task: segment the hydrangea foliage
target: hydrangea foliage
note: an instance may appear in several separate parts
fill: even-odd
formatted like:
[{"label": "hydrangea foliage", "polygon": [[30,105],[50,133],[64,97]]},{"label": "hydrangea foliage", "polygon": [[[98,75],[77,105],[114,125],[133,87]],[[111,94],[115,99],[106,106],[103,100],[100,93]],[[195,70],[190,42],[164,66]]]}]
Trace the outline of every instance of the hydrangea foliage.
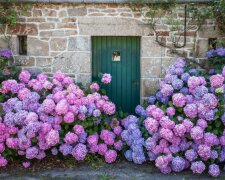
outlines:
[{"label": "hydrangea foliage", "polygon": [[[160,89],[155,96],[149,97],[148,104],[143,107],[137,105],[136,112],[139,116],[139,121],[134,117],[132,117],[139,126],[131,129],[135,130],[138,129],[142,131],[141,135],[136,137],[135,141],[132,141],[132,136],[127,136],[128,140],[124,138],[126,143],[131,149],[138,149],[139,154],[138,157],[144,161],[150,160],[155,162],[155,166],[159,168],[161,172],[167,174],[171,172],[180,172],[186,169],[191,169],[194,173],[201,174],[206,171],[213,177],[219,177],[221,166],[225,161],[225,132],[224,128],[225,122],[225,97],[224,93],[225,89],[225,69],[224,65],[225,55],[225,49],[220,48],[216,50],[212,50],[207,53],[211,62],[214,58],[222,64],[222,72],[221,67],[217,69],[212,69],[208,72],[189,68],[183,59],[178,59],[176,63],[170,66],[167,71],[164,79],[160,84]],[[133,151],[127,151],[124,156],[129,160],[139,164],[136,160],[136,153]],[[138,148],[132,144],[137,142],[141,142]],[[125,130],[121,133],[126,135],[127,130],[125,125]],[[143,152],[148,156],[143,156]]]}]

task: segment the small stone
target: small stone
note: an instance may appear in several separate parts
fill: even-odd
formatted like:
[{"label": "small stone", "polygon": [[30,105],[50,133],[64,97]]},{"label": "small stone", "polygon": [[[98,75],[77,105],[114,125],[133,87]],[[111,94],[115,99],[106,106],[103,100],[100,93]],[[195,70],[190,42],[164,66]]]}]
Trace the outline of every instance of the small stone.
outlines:
[{"label": "small stone", "polygon": [[57,28],[70,28],[74,29],[78,27],[77,26],[75,23],[58,23],[57,26]]},{"label": "small stone", "polygon": [[65,38],[52,38],[50,42],[50,44],[51,50],[56,51],[64,51],[66,48],[67,43],[67,39]]},{"label": "small stone", "polygon": [[36,58],[36,66],[45,66],[45,67],[53,65],[52,64],[52,58]]},{"label": "small stone", "polygon": [[37,25],[33,24],[21,24],[19,23],[14,26],[9,26],[8,31],[9,34],[18,35],[37,35],[38,33]]},{"label": "small stone", "polygon": [[56,57],[55,58],[53,64],[53,72],[55,72],[59,70],[65,73],[79,74],[82,73],[91,73],[91,62],[90,53],[76,52],[65,52],[67,53],[63,53]]},{"label": "small stone", "polygon": [[82,83],[82,85],[86,85],[86,84],[91,82],[91,74],[79,74],[77,75],[76,76],[76,83]]},{"label": "small stone", "polygon": [[127,17],[132,17],[132,13],[120,13],[120,16]]},{"label": "small stone", "polygon": [[24,56],[14,56],[16,64],[19,66],[35,66],[35,61],[34,57]]},{"label": "small stone", "polygon": [[67,17],[67,12],[64,10],[63,10],[59,12],[59,17]]},{"label": "small stone", "polygon": [[42,38],[47,38],[53,35],[52,34],[53,31],[42,31],[41,30],[40,35]]},{"label": "small stone", "polygon": [[35,17],[42,16],[42,11],[40,10],[35,9],[34,11],[33,9],[33,16]]},{"label": "small stone", "polygon": [[42,11],[44,16],[56,17],[57,14],[55,10],[47,9],[45,9]]},{"label": "small stone", "polygon": [[55,24],[53,23],[41,23],[39,26],[40,31],[41,30],[50,29],[54,29],[55,28]]},{"label": "small stone", "polygon": [[63,21],[62,22],[66,23],[71,22],[76,22],[77,20],[77,18],[65,18],[61,20]]},{"label": "small stone", "polygon": [[105,16],[105,14],[103,13],[90,13],[89,16]]},{"label": "small stone", "polygon": [[78,36],[74,37],[70,37],[69,39],[68,50],[71,51],[90,51],[90,37],[88,36]]},{"label": "small stone", "polygon": [[77,35],[77,31],[75,30],[65,30],[65,36]]},{"label": "small stone", "polygon": [[161,58],[144,58],[142,59],[141,60],[141,66],[142,78],[155,78],[153,77],[160,78],[161,76]]},{"label": "small stone", "polygon": [[27,18],[27,22],[46,22],[45,18]]},{"label": "small stone", "polygon": [[87,15],[87,8],[85,7],[80,7],[76,8],[72,8],[67,10],[68,11],[68,15],[71,16],[83,16]]},{"label": "small stone", "polygon": [[28,37],[27,42],[27,51],[28,55],[33,56],[48,56],[49,54],[49,45],[48,41],[43,41],[36,38],[30,37]]},{"label": "small stone", "polygon": [[59,22],[59,18],[47,18],[47,22]]},{"label": "small stone", "polygon": [[160,46],[156,41],[155,43],[155,37],[142,37],[141,45],[142,49],[141,48],[142,54],[142,56],[145,57],[160,57],[165,56],[165,48]]},{"label": "small stone", "polygon": [[146,79],[142,80],[142,88],[143,86],[142,93],[143,97],[148,97],[155,94],[159,88],[159,80],[157,79],[152,78],[154,79]]}]

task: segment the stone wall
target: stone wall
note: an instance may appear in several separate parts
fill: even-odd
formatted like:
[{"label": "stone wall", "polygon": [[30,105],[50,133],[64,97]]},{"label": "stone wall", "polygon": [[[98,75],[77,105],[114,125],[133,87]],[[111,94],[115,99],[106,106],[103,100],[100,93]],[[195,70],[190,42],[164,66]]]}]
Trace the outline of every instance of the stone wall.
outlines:
[{"label": "stone wall", "polygon": [[[150,27],[144,23],[144,19],[141,13],[132,11],[128,5],[124,4],[45,4],[37,3],[39,4],[30,4],[28,12],[25,14],[21,13],[18,24],[14,27],[9,27],[6,32],[12,35],[12,49],[15,56],[15,60],[21,64],[24,68],[37,68],[49,74],[51,74],[58,70],[60,70],[74,77],[77,82],[87,83],[91,81],[91,36],[141,36],[141,96],[143,100],[155,92],[158,88],[159,82],[164,75],[167,67],[176,60],[169,50],[158,45],[155,41],[155,35]],[[204,53],[208,47],[208,39],[219,35],[215,29],[215,25],[213,21],[207,21],[197,36],[197,45],[200,58],[204,59]],[[26,56],[19,55],[18,50],[18,44],[17,35],[28,35],[28,51]],[[181,51],[189,55],[194,43],[194,31],[188,33],[187,44]],[[171,43],[171,37],[167,26],[163,26],[159,23],[157,28],[166,38],[167,44]],[[174,12],[178,18],[184,18],[183,4]]]}]

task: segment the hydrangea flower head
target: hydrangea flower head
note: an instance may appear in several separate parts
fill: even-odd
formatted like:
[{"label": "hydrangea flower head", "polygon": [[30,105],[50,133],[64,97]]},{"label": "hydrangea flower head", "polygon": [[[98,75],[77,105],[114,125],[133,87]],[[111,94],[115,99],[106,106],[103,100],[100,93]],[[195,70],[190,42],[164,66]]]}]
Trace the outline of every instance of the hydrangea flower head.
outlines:
[{"label": "hydrangea flower head", "polygon": [[105,84],[109,84],[111,82],[112,78],[113,77],[109,74],[105,73],[105,75],[104,73],[101,79],[101,82]]}]

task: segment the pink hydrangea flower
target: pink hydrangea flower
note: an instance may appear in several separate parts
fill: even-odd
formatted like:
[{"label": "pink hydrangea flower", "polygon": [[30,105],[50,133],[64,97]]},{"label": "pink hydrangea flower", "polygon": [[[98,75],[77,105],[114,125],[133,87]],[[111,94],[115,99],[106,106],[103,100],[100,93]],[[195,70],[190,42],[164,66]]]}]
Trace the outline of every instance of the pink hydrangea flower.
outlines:
[{"label": "pink hydrangea flower", "polygon": [[211,148],[209,146],[205,145],[199,145],[198,149],[198,153],[201,158],[205,161],[209,159],[211,156]]},{"label": "pink hydrangea flower", "polygon": [[69,106],[68,105],[67,101],[64,99],[62,99],[62,100],[58,102],[55,108],[56,113],[59,115],[65,115],[68,111]]},{"label": "pink hydrangea flower", "polygon": [[120,140],[116,142],[115,141],[114,146],[115,150],[119,150],[118,151],[122,150],[123,144],[124,143]]},{"label": "pink hydrangea flower", "polygon": [[172,98],[173,104],[177,107],[181,107],[185,106],[186,102],[186,99],[184,95],[180,93],[177,93],[173,95]]},{"label": "pink hydrangea flower", "polygon": [[149,134],[152,134],[158,131],[158,127],[159,125],[158,121],[152,118],[149,117],[144,120],[144,125],[147,130],[148,130]]},{"label": "pink hydrangea flower", "polygon": [[155,161],[156,168],[157,166],[159,169],[163,169],[167,167],[169,163],[170,162],[166,156],[158,156]]},{"label": "pink hydrangea flower", "polygon": [[173,132],[169,129],[161,128],[159,132],[160,136],[165,139],[171,142],[174,136]]},{"label": "pink hydrangea flower", "polygon": [[107,73],[103,74],[101,81],[101,82],[105,84],[109,84],[111,82],[112,76],[109,74],[105,74]]},{"label": "pink hydrangea flower", "polygon": [[78,141],[78,137],[75,133],[69,132],[65,135],[64,142],[67,144],[72,144],[77,142]]},{"label": "pink hydrangea flower", "polygon": [[115,104],[111,102],[105,102],[105,104],[103,106],[103,110],[106,114],[111,115],[115,113],[116,109]]},{"label": "pink hydrangea flower", "polygon": [[170,116],[174,116],[175,115],[175,111],[177,111],[172,107],[168,107],[166,111],[167,115]]},{"label": "pink hydrangea flower", "polygon": [[108,150],[105,154],[105,161],[108,163],[114,163],[112,162],[116,161],[117,156],[117,152],[114,150]]},{"label": "pink hydrangea flower", "polygon": [[83,127],[84,126],[79,125],[75,125],[73,128],[74,131],[78,136],[84,133],[85,133],[85,131]]},{"label": "pink hydrangea flower", "polygon": [[188,86],[190,89],[194,89],[195,88],[201,84],[201,79],[200,81],[199,77],[193,76],[189,78],[188,81]]},{"label": "pink hydrangea flower", "polygon": [[172,129],[176,126],[175,125],[174,121],[171,120],[167,117],[169,116],[164,116],[159,120],[161,121],[159,121],[161,126],[164,128],[168,129]]},{"label": "pink hydrangea flower", "polygon": [[8,162],[4,157],[0,156],[0,167],[5,167],[8,163]]},{"label": "pink hydrangea flower", "polygon": [[192,128],[190,133],[191,137],[195,140],[200,140],[202,137],[203,139],[204,133],[203,129],[199,126],[196,126]]},{"label": "pink hydrangea flower", "polygon": [[222,75],[216,74],[218,75],[214,75],[210,77],[210,83],[213,88],[218,88],[222,86],[224,81],[224,77]]},{"label": "pink hydrangea flower", "polygon": [[186,132],[190,132],[194,125],[189,119],[184,119],[183,122],[184,127],[185,125],[186,131]]},{"label": "pink hydrangea flower", "polygon": [[187,117],[192,118],[196,118],[198,113],[197,105],[195,104],[188,104],[183,108],[185,109],[183,109],[185,114],[186,114]]},{"label": "pink hydrangea flower", "polygon": [[55,106],[55,102],[51,99],[45,99],[42,104],[43,111],[46,113],[50,113],[54,110],[56,105]]},{"label": "pink hydrangea flower", "polygon": [[90,146],[93,146],[98,144],[98,138],[99,140],[98,134],[92,134],[94,135],[90,135],[87,137],[87,141]]},{"label": "pink hydrangea flower", "polygon": [[120,135],[122,131],[122,127],[120,126],[116,126],[113,130],[114,133],[119,136]]},{"label": "pink hydrangea flower", "polygon": [[108,149],[106,144],[99,144],[98,147],[99,147],[98,152],[98,154],[104,156],[108,150]]},{"label": "pink hydrangea flower", "polygon": [[43,84],[43,88],[47,90],[51,90],[53,86],[53,84],[51,82],[47,81],[46,80]]},{"label": "pink hydrangea flower", "polygon": [[97,83],[93,83],[90,85],[90,89],[93,91],[97,91],[98,92],[100,88],[98,84]]},{"label": "pink hydrangea flower", "polygon": [[29,72],[25,70],[23,71],[19,74],[19,80],[24,83],[28,83],[31,76]]},{"label": "pink hydrangea flower", "polygon": [[27,96],[28,95],[29,95],[31,91],[29,89],[25,88],[21,89],[18,91],[18,97],[20,100],[24,100]]},{"label": "pink hydrangea flower", "polygon": [[64,122],[69,123],[75,122],[74,121],[75,118],[73,113],[71,112],[67,112],[64,117]]},{"label": "pink hydrangea flower", "polygon": [[54,146],[59,143],[59,132],[55,130],[51,129],[49,133],[48,133],[45,138],[46,140],[47,145],[48,143],[48,146]]},{"label": "pink hydrangea flower", "polygon": [[24,168],[29,168],[31,164],[29,163],[31,162],[23,162],[22,164]]},{"label": "pink hydrangea flower", "polygon": [[60,71],[57,71],[53,76],[53,78],[60,82],[62,82],[64,80],[65,76],[65,74]]},{"label": "pink hydrangea flower", "polygon": [[182,124],[179,124],[175,125],[175,126],[173,130],[175,135],[178,136],[183,137],[186,132],[186,129],[184,125]]}]

